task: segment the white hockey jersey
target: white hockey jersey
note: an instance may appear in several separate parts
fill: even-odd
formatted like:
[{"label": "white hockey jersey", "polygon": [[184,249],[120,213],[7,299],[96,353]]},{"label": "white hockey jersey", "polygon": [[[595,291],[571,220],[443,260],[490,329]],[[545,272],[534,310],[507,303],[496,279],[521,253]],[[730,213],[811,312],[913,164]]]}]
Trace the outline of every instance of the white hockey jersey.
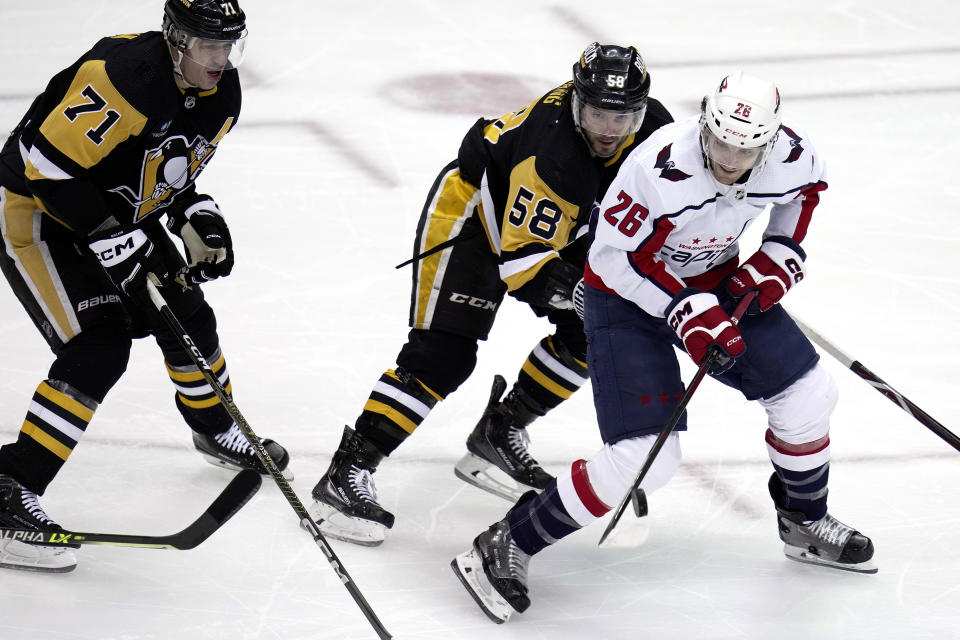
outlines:
[{"label": "white hockey jersey", "polygon": [[821,190],[826,189],[825,165],[808,139],[791,127],[783,126],[764,166],[743,184],[724,185],[715,180],[710,170],[705,167],[699,139],[699,117],[692,117],[660,128],[632,152],[625,161],[601,202],[585,275],[586,284],[627,298],[649,314],[661,317],[674,296],[687,286],[709,291],[738,267],[739,240],[750,224],[770,205],[770,217],[762,237],[783,236],[802,243]]}]

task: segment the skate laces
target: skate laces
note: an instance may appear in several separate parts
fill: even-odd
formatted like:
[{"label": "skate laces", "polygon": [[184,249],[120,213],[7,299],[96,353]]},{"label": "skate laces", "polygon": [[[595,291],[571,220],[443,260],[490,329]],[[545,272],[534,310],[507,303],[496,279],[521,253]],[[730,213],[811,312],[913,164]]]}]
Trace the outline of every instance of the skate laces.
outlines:
[{"label": "skate laces", "polygon": [[809,531],[818,538],[830,544],[841,546],[850,538],[854,531],[852,528],[836,519],[828,514],[809,525]]},{"label": "skate laces", "polygon": [[509,543],[508,558],[509,568],[511,576],[525,584],[527,579],[527,575],[530,556],[521,550],[511,538]]},{"label": "skate laces", "polygon": [[526,429],[510,426],[507,433],[508,444],[513,452],[525,465],[532,466],[538,466],[537,462],[530,454],[528,450],[530,439]]},{"label": "skate laces", "polygon": [[21,502],[23,506],[32,518],[38,520],[41,526],[52,525],[57,524],[47,515],[39,504],[38,499],[36,494],[27,490],[22,490],[21,495]]},{"label": "skate laces", "polygon": [[235,422],[228,431],[215,435],[214,440],[224,448],[233,451],[243,454],[251,454],[252,448],[244,435]]},{"label": "skate laces", "polygon": [[351,488],[358,498],[367,502],[378,504],[377,499],[376,490],[370,470],[355,465],[351,465],[348,477]]}]

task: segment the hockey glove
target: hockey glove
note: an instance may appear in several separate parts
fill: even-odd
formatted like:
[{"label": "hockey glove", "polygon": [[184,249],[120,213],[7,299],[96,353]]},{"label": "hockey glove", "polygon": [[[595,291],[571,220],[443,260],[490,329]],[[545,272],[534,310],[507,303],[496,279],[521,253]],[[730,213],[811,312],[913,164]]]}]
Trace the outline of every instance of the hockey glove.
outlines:
[{"label": "hockey glove", "polygon": [[108,230],[91,234],[89,246],[112,282],[117,288],[129,297],[139,296],[145,291],[147,274],[153,272],[163,280],[166,276],[165,268],[156,247],[143,230],[137,227],[115,227]]},{"label": "hockey glove", "polygon": [[735,359],[744,353],[746,349],[741,333],[729,315],[721,308],[715,295],[690,288],[681,291],[666,309],[666,320],[683,343],[684,347],[695,363],[699,366],[705,357],[714,350],[721,352],[708,372],[714,375],[722,373],[733,366]]},{"label": "hockey glove", "polygon": [[778,236],[769,238],[763,242],[759,250],[748,259],[728,280],[728,288],[731,293],[739,297],[751,290],[756,290],[758,295],[747,311],[753,314],[766,311],[778,303],[794,284],[803,279],[805,254],[798,243],[787,237]]},{"label": "hockey glove", "polygon": [[230,274],[234,264],[234,256],[231,236],[225,220],[215,202],[207,196],[198,196],[202,199],[188,207],[180,214],[170,216],[167,223],[168,229],[182,239],[187,259],[187,266],[181,269],[176,279],[186,286],[198,285]]},{"label": "hockey glove", "polygon": [[584,319],[584,290],[585,284],[583,279],[581,278],[574,287],[572,297],[574,309],[577,315],[582,322]]},{"label": "hockey glove", "polygon": [[583,274],[582,269],[567,261],[560,259],[550,259],[532,279],[515,292],[515,297],[532,305],[557,310],[571,310],[575,307],[572,298],[574,287]]}]

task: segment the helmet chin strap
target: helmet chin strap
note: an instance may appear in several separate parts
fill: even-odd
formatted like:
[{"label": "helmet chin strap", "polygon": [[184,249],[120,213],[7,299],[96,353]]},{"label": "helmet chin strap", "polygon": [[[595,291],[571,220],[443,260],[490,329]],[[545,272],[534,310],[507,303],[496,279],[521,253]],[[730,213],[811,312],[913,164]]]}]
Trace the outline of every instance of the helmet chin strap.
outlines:
[{"label": "helmet chin strap", "polygon": [[171,56],[173,64],[173,69],[176,81],[183,89],[194,88],[198,88],[197,86],[190,83],[184,76],[180,66],[184,56],[184,51],[176,47],[176,57]]}]

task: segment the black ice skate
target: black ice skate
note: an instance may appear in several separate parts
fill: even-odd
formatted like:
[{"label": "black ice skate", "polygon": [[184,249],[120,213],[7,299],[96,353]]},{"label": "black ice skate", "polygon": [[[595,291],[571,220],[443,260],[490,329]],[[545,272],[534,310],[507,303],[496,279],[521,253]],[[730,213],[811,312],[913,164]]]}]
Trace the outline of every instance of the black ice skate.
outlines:
[{"label": "black ice skate", "polygon": [[[8,527],[60,532],[62,528],[48,516],[39,505],[36,494],[26,489],[10,476],[0,474],[0,524]],[[0,567],[24,570],[59,573],[72,571],[78,563],[72,550],[61,545],[55,547],[30,544],[14,539],[0,538]],[[67,546],[78,549],[79,545],[72,544]]]},{"label": "black ice skate", "polygon": [[501,403],[501,397],[506,388],[506,382],[502,376],[496,374],[492,387],[489,402],[483,415],[466,442],[468,452],[455,465],[455,475],[468,483],[513,502],[530,489],[543,490],[553,479],[528,452],[529,438],[525,427],[540,415],[529,408],[517,397],[516,390],[512,390]]},{"label": "black ice skate", "polygon": [[507,519],[503,518],[474,539],[472,550],[457,556],[451,563],[451,568],[476,602],[489,618],[499,624],[506,622],[514,611],[521,613],[531,605],[528,595],[527,576],[530,556],[520,549],[513,540]]},{"label": "black ice skate", "polygon": [[386,530],[393,527],[395,516],[382,508],[377,501],[376,490],[372,476],[383,456],[378,449],[349,426],[345,426],[341,442],[327,471],[311,492],[315,502],[310,510],[322,532],[332,538],[365,546],[375,546],[384,542]]},{"label": "black ice skate", "polygon": [[862,573],[876,573],[878,569],[873,561],[874,548],[870,539],[854,529],[835,519],[829,513],[819,520],[804,523],[804,513],[787,511],[779,508],[777,510],[780,537],[785,544],[784,551],[787,557],[802,562]]},{"label": "black ice skate", "polygon": [[[208,462],[214,465],[236,470],[251,469],[263,475],[270,474],[256,456],[255,451],[235,422],[229,430],[219,434],[205,434],[194,432],[193,437],[194,446]],[[263,446],[286,480],[291,481],[294,475],[288,468],[290,457],[285,448],[271,439],[261,439]]]}]

